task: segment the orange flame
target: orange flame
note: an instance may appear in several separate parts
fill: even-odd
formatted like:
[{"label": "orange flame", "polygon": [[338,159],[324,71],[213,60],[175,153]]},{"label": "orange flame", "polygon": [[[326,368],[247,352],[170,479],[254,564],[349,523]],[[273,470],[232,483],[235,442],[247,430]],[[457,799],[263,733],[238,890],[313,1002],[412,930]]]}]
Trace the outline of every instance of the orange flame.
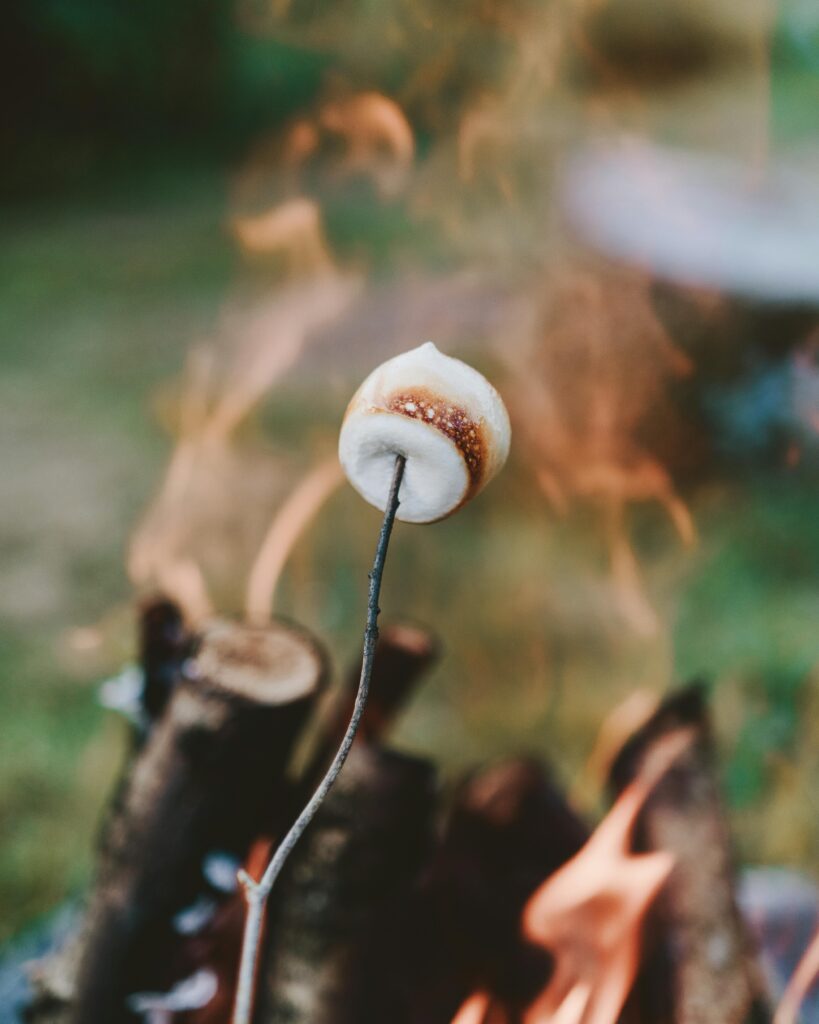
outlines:
[{"label": "orange flame", "polygon": [[683,376],[692,369],[686,358],[673,347],[650,307],[642,280],[626,273],[613,280],[575,273],[557,284],[544,335],[526,361],[525,373],[518,358],[511,364],[517,380],[520,435],[528,445],[540,488],[557,512],[564,515],[575,498],[600,507],[609,553],[612,585],[620,613],[636,631],[646,636],[657,630],[657,617],[645,594],[637,557],[627,530],[627,509],[630,504],[655,501],[664,509],[684,545],[693,545],[697,534],[690,512],[675,490],[671,476],[660,460],[638,442],[639,426],[648,412],[665,411],[662,396],[665,375]]},{"label": "orange flame", "polygon": [[288,272],[304,274],[329,269],[332,265],[332,259],[324,236],[318,204],[313,200],[303,197],[297,197],[281,203],[268,210],[254,216],[240,217],[234,220],[232,229],[242,249],[249,255],[273,255],[280,254],[286,259]]},{"label": "orange flame", "polygon": [[403,191],[409,180],[415,157],[415,142],[412,129],[401,107],[392,99],[378,92],[369,91],[342,95],[327,100],[313,112],[294,121],[282,138],[278,133],[259,143],[234,180],[234,204],[244,210],[268,207],[267,212],[237,218],[233,228],[244,249],[252,254],[278,248],[284,235],[295,234],[301,238],[301,247],[314,255],[320,255],[318,210],[313,201],[304,196],[308,168],[319,168],[322,174],[338,181],[365,174],[372,180],[379,195],[386,200],[393,199]]},{"label": "orange flame", "polygon": [[597,784],[605,783],[615,757],[622,749],[625,742],[645,724],[658,708],[659,698],[657,694],[647,689],[636,689],[626,699],[616,705],[606,716],[598,732],[595,743],[585,768],[586,775]]},{"label": "orange flame", "polygon": [[451,1024],[508,1024],[508,1015],[494,1002],[488,993],[480,991],[470,996],[461,1007],[453,1020]]},{"label": "orange flame", "polygon": [[692,740],[691,730],[678,730],[661,743],[639,777],[627,787],[582,850],[534,893],[524,911],[522,927],[527,938],[552,953],[555,959],[554,971],[544,991],[524,1014],[523,1024],[616,1024],[639,967],[642,921],[673,868],[673,857],[665,851],[638,855],[631,852],[631,835],[636,819],[655,784]]},{"label": "orange flame", "polygon": [[400,193],[407,179],[414,157],[414,139],[412,130],[401,108],[391,99],[377,92],[363,92],[327,103],[320,112],[319,121],[326,129],[342,136],[348,145],[340,169],[343,174],[363,172],[370,174],[383,197],[390,198]]},{"label": "orange flame", "polygon": [[797,1024],[800,1008],[802,1003],[819,975],[819,931],[817,931],[810,942],[787,986],[774,1016],[774,1024]]},{"label": "orange flame", "polygon": [[277,583],[291,550],[307,526],[344,479],[337,457],[333,456],[317,466],[307,474],[280,508],[269,529],[250,574],[245,605],[247,621],[263,625],[271,615]]}]

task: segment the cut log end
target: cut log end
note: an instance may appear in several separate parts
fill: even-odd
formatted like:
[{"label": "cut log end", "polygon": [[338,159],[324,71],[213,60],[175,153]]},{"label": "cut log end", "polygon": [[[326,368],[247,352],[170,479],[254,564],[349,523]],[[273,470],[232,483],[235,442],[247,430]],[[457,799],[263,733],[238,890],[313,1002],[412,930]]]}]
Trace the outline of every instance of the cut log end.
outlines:
[{"label": "cut log end", "polygon": [[216,620],[205,628],[194,660],[186,666],[184,674],[195,681],[205,681],[212,686],[258,703],[271,706],[288,704],[313,695],[321,688],[328,674],[328,667],[324,654],[307,632],[282,621],[275,621],[266,627],[257,627]]}]

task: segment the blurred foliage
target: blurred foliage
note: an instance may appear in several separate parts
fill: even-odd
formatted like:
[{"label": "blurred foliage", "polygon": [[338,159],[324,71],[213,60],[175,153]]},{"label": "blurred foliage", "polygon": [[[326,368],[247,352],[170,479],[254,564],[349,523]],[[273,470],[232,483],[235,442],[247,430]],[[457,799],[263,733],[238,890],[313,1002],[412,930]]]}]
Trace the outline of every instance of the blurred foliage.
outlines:
[{"label": "blurred foliage", "polygon": [[313,97],[329,61],[320,54],[238,31],[231,0],[146,0],[136,5],[125,0],[10,0],[4,7],[0,54],[0,85],[13,102],[6,102],[1,139],[10,158],[3,161],[0,184],[15,194],[42,193],[66,182],[75,186],[89,176],[128,172],[135,160],[139,167],[197,155],[221,160],[234,156],[263,128],[275,127]]}]

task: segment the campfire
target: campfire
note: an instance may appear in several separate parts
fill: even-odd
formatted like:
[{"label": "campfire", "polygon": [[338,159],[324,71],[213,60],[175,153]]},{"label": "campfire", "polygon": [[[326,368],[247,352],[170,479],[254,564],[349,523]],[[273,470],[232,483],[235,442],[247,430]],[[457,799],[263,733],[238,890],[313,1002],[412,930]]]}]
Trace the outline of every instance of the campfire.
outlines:
[{"label": "campfire", "polygon": [[[419,625],[393,624],[382,630],[373,667],[371,698],[347,764],[272,893],[256,985],[255,1021],[344,1022],[405,1021],[409,1024],[598,1024],[700,1021],[728,1024],[774,1019],[748,926],[740,913],[729,833],[719,797],[705,690],[696,684],[672,693],[638,725],[624,736],[606,727],[605,776],[614,804],[594,830],[576,813],[544,762],[522,757],[479,768],[447,797],[441,795],[432,762],[390,748],[389,730],[439,655],[440,640]],[[360,670],[353,665],[331,706],[316,714],[330,663],[315,638],[281,621],[262,627],[217,620],[191,631],[172,601],[157,597],[141,611],[141,669],[145,680],[131,725],[132,751],[100,834],[96,878],[80,924],[61,949],[34,966],[30,1021],[229,1021],[234,998],[245,908],[237,877],[240,868],[256,879],[330,760],[348,721]],[[815,972],[815,951],[810,949],[774,1020],[795,1021],[799,1003]],[[293,754],[306,730],[311,739],[293,771]]]}]

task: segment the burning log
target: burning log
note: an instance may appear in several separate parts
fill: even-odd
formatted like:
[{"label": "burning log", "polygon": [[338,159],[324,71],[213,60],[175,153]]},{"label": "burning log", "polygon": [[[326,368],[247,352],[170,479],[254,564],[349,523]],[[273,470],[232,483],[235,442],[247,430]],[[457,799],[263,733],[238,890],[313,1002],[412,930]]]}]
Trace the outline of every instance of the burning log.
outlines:
[{"label": "burning log", "polygon": [[449,1024],[468,995],[476,990],[490,990],[504,1005],[520,1011],[532,1001],[550,971],[550,957],[522,939],[520,921],[524,906],[542,881],[577,853],[589,836],[586,828],[565,801],[540,763],[524,757],[498,763],[468,780],[457,793],[444,836],[413,907],[407,931],[407,958],[413,962],[411,991],[407,993],[412,1024]]},{"label": "burning log", "polygon": [[434,807],[434,772],[429,762],[368,745],[356,744],[337,782],[285,868],[275,892],[269,924],[271,939],[263,968],[256,1021],[260,1024],[374,1024],[403,1019],[393,980],[396,970],[401,970],[396,923],[401,905],[409,896],[427,850]]},{"label": "burning log", "polygon": [[643,764],[665,737],[681,728],[693,728],[696,739],[667,772],[647,801],[635,833],[640,850],[669,852],[676,863],[656,906],[654,928],[667,939],[646,963],[637,989],[646,1021],[670,1020],[677,1024],[745,1024],[770,1020],[754,955],[736,903],[734,870],[727,827],[714,774],[712,743],[703,689],[696,684],[671,695],[624,746],[613,763],[609,780],[615,793],[621,792],[640,771]]},{"label": "burning log", "polygon": [[[407,624],[393,624],[381,630],[375,651],[369,700],[360,722],[357,739],[371,744],[383,740],[390,726],[405,705],[424,672],[438,659],[439,645],[432,633],[418,626]],[[349,671],[344,688],[320,734],[303,775],[306,785],[312,786],[328,765],[343,736],[352,713],[361,670],[361,659]]]},{"label": "burning log", "polygon": [[284,770],[293,745],[326,675],[325,657],[314,641],[300,630],[278,623],[264,630],[217,622],[205,630],[196,658],[188,664],[164,714],[135,762],[116,816],[110,822],[87,915],[71,1022],[78,1024],[103,1020],[108,1024],[131,1019],[124,1003],[128,994],[163,986],[161,950],[172,915],[189,904],[198,886],[203,858],[209,851],[225,849],[243,853],[281,798]]}]

